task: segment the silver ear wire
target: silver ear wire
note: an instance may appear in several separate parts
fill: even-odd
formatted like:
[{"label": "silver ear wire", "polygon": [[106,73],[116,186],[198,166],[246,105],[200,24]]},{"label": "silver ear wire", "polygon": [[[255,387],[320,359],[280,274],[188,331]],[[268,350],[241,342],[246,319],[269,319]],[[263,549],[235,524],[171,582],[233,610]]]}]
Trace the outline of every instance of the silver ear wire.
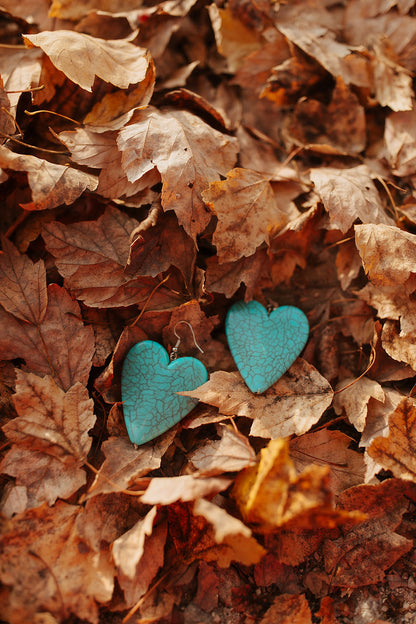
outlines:
[{"label": "silver ear wire", "polygon": [[179,320],[174,327],[173,332],[177,339],[176,343],[172,349],[170,356],[171,361],[176,359],[179,345],[181,341],[181,337],[177,334],[176,329],[179,323],[183,323],[187,325],[191,331],[194,343],[198,350],[202,353],[204,353],[203,349],[197,343],[192,325],[187,321],[183,320]]}]

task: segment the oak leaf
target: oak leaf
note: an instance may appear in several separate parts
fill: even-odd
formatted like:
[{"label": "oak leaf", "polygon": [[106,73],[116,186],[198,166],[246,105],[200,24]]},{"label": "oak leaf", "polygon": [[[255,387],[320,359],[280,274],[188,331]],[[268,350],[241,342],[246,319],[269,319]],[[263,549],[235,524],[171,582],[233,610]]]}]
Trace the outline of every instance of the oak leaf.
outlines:
[{"label": "oak leaf", "polygon": [[88,391],[78,382],[66,392],[57,386],[51,377],[40,378],[33,374],[17,370],[16,393],[13,398],[18,417],[4,425],[3,430],[13,444],[12,448],[6,455],[1,465],[2,471],[16,478],[16,486],[24,486],[26,490],[27,508],[47,502],[52,505],[58,497],[68,498],[86,482],[86,475],[82,467],[91,446],[92,441],[88,434],[95,422],[92,399],[88,399]]},{"label": "oak leaf", "polygon": [[210,380],[194,391],[180,393],[189,396],[193,396],[201,401],[218,407],[221,413],[228,415],[246,416],[253,419],[250,435],[268,438],[276,438],[295,434],[300,435],[308,431],[313,424],[318,421],[322,414],[332,401],[332,390],[329,384],[318,372],[315,368],[299,357],[286,374],[262,395],[256,395],[250,392],[241,377],[239,373],[232,372],[216,371],[210,375]]},{"label": "oak leaf", "polygon": [[136,111],[130,123],[119,132],[117,142],[122,155],[122,167],[130,182],[134,182],[156,167],[160,173],[162,180],[162,191],[161,200],[164,211],[174,210],[180,224],[193,239],[204,230],[211,218],[211,214],[204,206],[200,193],[213,181],[217,180],[234,166],[238,149],[236,139],[228,137],[209,126],[199,118],[186,111],[160,111],[150,106],[143,110]]},{"label": "oak leaf", "polygon": [[134,45],[127,40],[105,40],[82,33],[69,30],[59,30],[55,31],[46,31],[33,35],[24,35],[24,41],[28,47],[40,47],[48,56],[54,65],[66,75],[69,79],[88,91],[92,91],[92,87],[96,76],[120,88],[125,89],[131,84],[139,83],[145,78],[149,60],[149,56],[147,51]]},{"label": "oak leaf", "polygon": [[32,195],[32,202],[22,205],[27,210],[39,210],[50,209],[65,204],[71,204],[86,190],[94,191],[98,183],[96,176],[73,168],[69,166],[52,163],[34,156],[13,153],[4,146],[0,146],[0,167],[27,173]]},{"label": "oak leaf", "polygon": [[249,169],[236,168],[228,172],[226,180],[210,182],[209,188],[202,192],[203,200],[217,217],[217,223],[213,238],[213,243],[217,249],[217,256],[220,263],[234,261],[244,256],[251,256],[263,242],[269,243],[269,234],[282,228],[287,223],[287,215],[281,213],[276,203],[272,188],[267,178]]},{"label": "oak leaf", "polygon": [[11,314],[0,308],[0,351],[2,359],[24,358],[27,369],[38,375],[50,375],[61,388],[67,390],[78,381],[85,385],[88,380],[94,349],[94,339],[92,329],[84,325],[80,317],[80,311],[77,302],[73,301],[67,291],[54,283],[48,286],[48,303],[45,313],[41,322],[36,324],[28,323],[17,319]]}]

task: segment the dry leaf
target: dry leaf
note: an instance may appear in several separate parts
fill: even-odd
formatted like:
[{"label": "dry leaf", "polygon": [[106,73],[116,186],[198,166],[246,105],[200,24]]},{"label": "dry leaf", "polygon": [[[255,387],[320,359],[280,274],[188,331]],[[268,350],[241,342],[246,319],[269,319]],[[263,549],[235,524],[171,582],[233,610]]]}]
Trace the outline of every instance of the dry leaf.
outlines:
[{"label": "dry leaf", "polygon": [[231,480],[224,478],[201,478],[191,475],[184,475],[175,477],[155,477],[151,479],[145,492],[140,499],[142,503],[156,505],[169,505],[175,502],[180,501],[185,502],[206,496],[212,495],[224,490],[230,485]]},{"label": "dry leaf", "polygon": [[247,522],[255,524],[257,530],[266,533],[275,531],[279,527],[287,524],[301,528],[315,528],[320,527],[329,529],[348,521],[353,523],[361,518],[360,514],[343,515],[332,507],[333,496],[329,484],[329,468],[312,464],[297,477],[293,462],[289,458],[289,444],[285,439],[272,440],[262,451],[259,463],[255,466],[247,468],[238,475],[233,488],[233,495],[243,516]]},{"label": "dry leaf", "polygon": [[312,616],[305,595],[302,594],[298,595],[282,594],[276,597],[275,597],[272,604],[259,622],[259,624],[275,624],[277,621],[280,624],[312,624]]},{"label": "dry leaf", "polygon": [[406,282],[416,271],[414,263],[414,258],[416,250],[416,236],[393,226],[382,224],[355,225],[355,234],[356,244],[363,262],[365,270],[373,284],[377,286],[397,286]]},{"label": "dry leaf", "polygon": [[134,182],[156,167],[160,173],[163,183],[161,200],[164,211],[174,210],[180,224],[193,239],[204,230],[210,220],[211,216],[204,206],[200,193],[212,182],[229,171],[235,163],[237,149],[236,140],[220,133],[212,128],[195,116],[185,111],[173,111],[160,112],[152,107],[148,107],[144,110],[136,112],[130,123],[119,132],[117,143],[122,155],[122,167],[130,182]]},{"label": "dry leaf", "polygon": [[246,437],[230,428],[229,426],[222,425],[220,431],[221,436],[220,440],[210,441],[189,455],[189,459],[201,475],[206,476],[211,476],[221,474],[225,472],[231,472],[238,471],[255,462],[255,454]]},{"label": "dry leaf", "polygon": [[45,314],[41,323],[36,325],[26,323],[17,319],[0,308],[0,351],[2,359],[23,358],[28,369],[39,375],[50,375],[66,391],[78,381],[85,385],[88,380],[94,349],[94,341],[92,328],[84,326],[80,316],[79,306],[64,289],[52,283],[48,288],[48,303]]},{"label": "dry leaf", "polygon": [[107,603],[112,597],[114,569],[107,551],[96,553],[90,550],[77,534],[75,524],[82,512],[79,506],[71,505],[58,501],[52,509],[42,506],[14,517],[10,522],[1,539],[3,565],[0,571],[1,579],[6,589],[0,597],[1,612],[14,624],[26,624],[34,621],[35,613],[47,611],[56,616],[60,622],[72,614],[93,624],[99,624],[98,603]]},{"label": "dry leaf", "polygon": [[387,117],[386,121],[384,137],[389,161],[395,175],[401,176],[414,175],[416,172],[416,133],[415,128],[416,110],[405,112],[401,112],[393,113]]},{"label": "dry leaf", "polygon": [[52,163],[33,156],[13,153],[4,146],[0,146],[0,167],[17,171],[22,171],[27,173],[32,195],[32,202],[22,205],[27,210],[39,210],[50,209],[63,204],[71,204],[86,190],[92,191],[96,189],[98,181],[94,175],[80,171],[71,167]]},{"label": "dry leaf", "polygon": [[317,169],[312,169],[310,175],[329,215],[332,225],[344,233],[348,231],[355,221],[359,218],[363,224],[369,223],[390,225],[394,222],[387,215],[376,188],[373,182],[368,169],[364,164],[348,169],[337,169],[329,167],[321,167]]},{"label": "dry leaf", "polygon": [[264,549],[254,538],[250,529],[239,520],[230,515],[224,510],[212,503],[200,498],[195,503],[193,510],[194,515],[203,516],[212,526],[213,534],[215,542],[223,547],[219,550],[218,563],[221,567],[228,567],[231,561],[238,561],[246,565],[251,565],[257,563],[265,553]]},{"label": "dry leaf", "polygon": [[213,243],[217,249],[217,256],[220,263],[234,261],[244,256],[251,256],[263,242],[268,243],[270,232],[280,230],[287,222],[287,216],[279,213],[270,183],[267,179],[252,170],[237,168],[228,172],[226,181],[212,182],[207,190],[203,191],[202,196],[204,201],[216,216],[218,220],[213,238]]},{"label": "dry leaf", "polygon": [[416,481],[416,460],[414,452],[414,448],[416,439],[416,404],[414,400],[409,398],[403,398],[399,405],[394,410],[389,419],[389,433],[387,437],[377,437],[372,441],[367,450],[368,454],[381,466],[387,470],[391,470],[394,476],[411,481]]},{"label": "dry leaf", "polygon": [[385,395],[382,387],[377,382],[366,377],[355,380],[348,378],[342,380],[337,388],[337,394],[335,395],[333,404],[335,411],[338,415],[345,413],[348,419],[358,431],[363,431],[365,427],[367,414],[370,408],[370,402],[372,399],[382,403],[385,401]]},{"label": "dry leaf", "polygon": [[308,431],[313,424],[318,421],[322,414],[332,401],[332,390],[328,382],[321,377],[316,369],[299,357],[286,374],[268,390],[261,395],[255,395],[249,391],[239,373],[216,371],[210,376],[210,380],[194,391],[181,393],[187,396],[193,396],[201,401],[218,407],[221,413],[228,415],[246,416],[253,419],[250,435],[271,438],[285,437],[294,433],[300,435]]},{"label": "dry leaf", "polygon": [[96,76],[121,88],[125,89],[131,84],[137,84],[145,78],[149,60],[147,51],[134,45],[127,40],[116,40],[110,41],[93,37],[86,34],[68,30],[46,31],[33,35],[24,35],[24,41],[28,47],[40,47],[48,56],[54,65],[60,70],[71,80],[87,91],[91,91]]}]

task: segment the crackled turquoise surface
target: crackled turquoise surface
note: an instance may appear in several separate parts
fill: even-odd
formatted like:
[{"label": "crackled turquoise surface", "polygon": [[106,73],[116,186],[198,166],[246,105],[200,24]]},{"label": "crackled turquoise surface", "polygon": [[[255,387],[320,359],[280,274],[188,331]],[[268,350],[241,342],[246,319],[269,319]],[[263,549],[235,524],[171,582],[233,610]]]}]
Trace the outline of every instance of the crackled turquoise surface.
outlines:
[{"label": "crackled turquoise surface", "polygon": [[152,440],[172,427],[191,411],[199,400],[175,394],[177,392],[194,390],[208,380],[208,373],[202,362],[192,357],[182,357],[170,362],[168,353],[161,345],[153,341],[143,341],[133,346],[127,355],[123,365],[121,384],[124,417],[129,437],[132,442],[139,445]]},{"label": "crackled turquoise surface", "polygon": [[309,332],[309,326],[307,318],[301,310],[293,306],[283,306],[274,310],[269,314],[263,305],[255,301],[245,302],[239,301],[230,308],[226,318],[226,333],[229,347],[237,367],[250,390],[255,393],[262,393],[277,381],[288,369],[296,359],[303,349],[307,341]]}]

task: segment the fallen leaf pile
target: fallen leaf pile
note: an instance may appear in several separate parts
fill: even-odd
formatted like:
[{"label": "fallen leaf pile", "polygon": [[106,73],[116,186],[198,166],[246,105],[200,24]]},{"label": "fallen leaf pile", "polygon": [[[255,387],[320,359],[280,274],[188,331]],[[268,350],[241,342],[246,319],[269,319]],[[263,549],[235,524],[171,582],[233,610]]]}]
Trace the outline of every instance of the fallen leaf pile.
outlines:
[{"label": "fallen leaf pile", "polygon": [[[0,356],[1,448],[0,619],[10,624],[119,624],[127,622],[265,624],[399,624],[416,621],[416,396],[416,111],[413,79],[416,71],[416,9],[412,0],[298,0],[278,3],[272,0],[166,0],[159,2],[136,0],[2,0],[0,52]],[[176,342],[175,329],[180,320],[190,323],[202,355],[183,324],[179,354],[200,358],[210,373],[208,382],[188,394],[200,402],[183,421],[153,441],[135,449],[126,435],[120,389],[121,366],[130,347],[145,339],[156,341],[170,351]],[[306,348],[287,373],[262,395],[252,394],[237,372],[225,340],[224,321],[229,307],[239,299],[270,305],[296,305],[307,314],[311,330]]]}]

